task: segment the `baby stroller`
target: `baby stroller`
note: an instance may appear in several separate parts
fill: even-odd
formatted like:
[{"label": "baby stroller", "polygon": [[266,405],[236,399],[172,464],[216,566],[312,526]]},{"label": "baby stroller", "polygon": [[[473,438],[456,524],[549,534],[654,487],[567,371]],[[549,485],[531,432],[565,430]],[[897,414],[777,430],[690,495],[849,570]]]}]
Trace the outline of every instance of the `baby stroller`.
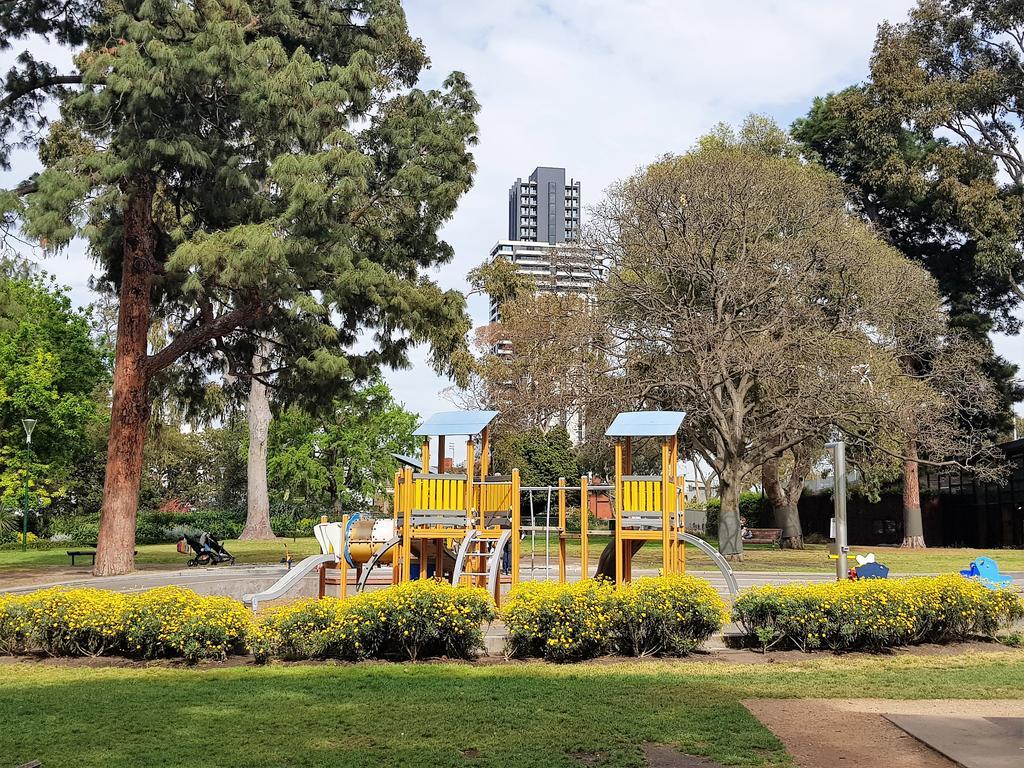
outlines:
[{"label": "baby stroller", "polygon": [[236,559],[211,535],[207,532],[202,532],[197,539],[186,533],[178,543],[177,547],[179,553],[186,554],[190,549],[195,552],[195,556],[187,561],[187,566],[192,567],[200,565],[214,565],[229,562],[233,565]]}]

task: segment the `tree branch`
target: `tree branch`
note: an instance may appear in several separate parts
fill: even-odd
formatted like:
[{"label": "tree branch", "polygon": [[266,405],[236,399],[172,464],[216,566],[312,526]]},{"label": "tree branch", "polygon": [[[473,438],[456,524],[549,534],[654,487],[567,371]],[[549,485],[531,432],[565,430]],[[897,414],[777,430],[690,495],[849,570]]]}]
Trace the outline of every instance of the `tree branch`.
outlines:
[{"label": "tree branch", "polygon": [[160,351],[147,356],[145,364],[146,375],[151,376],[167,367],[186,354],[207,342],[252,322],[262,312],[259,302],[252,302],[244,306],[230,311],[192,330],[178,336]]},{"label": "tree branch", "polygon": [[83,84],[83,75],[56,75],[26,84],[11,91],[0,100],[0,112],[6,109],[19,99],[35,91],[62,85],[68,85]]}]

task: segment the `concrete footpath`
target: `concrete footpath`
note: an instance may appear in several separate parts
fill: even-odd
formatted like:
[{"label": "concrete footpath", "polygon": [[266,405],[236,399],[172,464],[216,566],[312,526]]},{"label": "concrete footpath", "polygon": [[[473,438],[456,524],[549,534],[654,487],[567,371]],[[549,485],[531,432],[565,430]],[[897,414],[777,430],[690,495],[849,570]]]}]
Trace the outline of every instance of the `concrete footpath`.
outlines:
[{"label": "concrete footpath", "polygon": [[[4,585],[0,578],[0,592],[25,593],[54,586],[102,588],[122,592],[134,592],[169,585],[186,587],[200,594],[230,596],[240,599],[242,595],[266,589],[288,571],[284,565],[226,565],[215,567],[170,570],[156,569],[143,569],[124,576],[94,577],[85,572],[80,576],[49,579],[43,573],[39,582]],[[827,573],[756,572],[735,574],[740,589],[763,584],[820,583],[834,580],[834,576]],[[522,579],[528,581],[557,580],[557,567],[527,569],[520,570]],[[724,578],[718,570],[710,571],[687,571],[692,575],[707,579],[727,600],[729,595]],[[317,595],[318,578],[315,571],[304,577],[294,592],[289,595],[296,597]],[[390,583],[390,568],[384,567],[374,571],[372,578],[378,584]],[[568,569],[567,577],[571,580],[579,580],[581,570],[577,567]],[[659,572],[655,569],[637,571],[635,576],[655,576]],[[349,569],[350,591],[354,589],[355,570]],[[502,590],[507,591],[510,585],[505,581]]]},{"label": "concrete footpath", "polygon": [[985,712],[994,709],[980,702],[975,713],[962,713],[956,716],[925,714],[885,714],[888,720],[921,742],[964,768],[1019,768],[1024,765],[1024,702],[1018,702],[1017,716],[996,715],[986,716]]},{"label": "concrete footpath", "polygon": [[799,768],[830,768],[878,763],[893,768],[1018,768],[1024,765],[1024,700],[968,700],[792,699],[783,700],[755,699],[743,701],[746,708],[779,737]]}]

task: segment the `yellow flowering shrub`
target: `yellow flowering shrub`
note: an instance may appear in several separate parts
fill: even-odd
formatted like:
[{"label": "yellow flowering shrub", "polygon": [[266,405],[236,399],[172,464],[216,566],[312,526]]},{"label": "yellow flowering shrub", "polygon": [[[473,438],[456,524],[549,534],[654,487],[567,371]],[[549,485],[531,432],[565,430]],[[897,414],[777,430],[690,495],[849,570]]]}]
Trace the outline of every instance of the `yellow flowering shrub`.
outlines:
[{"label": "yellow flowering shrub", "polygon": [[136,594],[126,594],[96,589],[67,589],[58,587],[24,595],[0,596],[0,652],[9,653],[41,652],[57,656],[98,655],[121,655],[141,658],[180,657],[192,662],[202,658],[223,658],[229,654],[244,652],[246,635],[252,619],[241,603],[228,598],[200,596],[189,590],[176,587],[165,587]]},{"label": "yellow flowering shrub", "polygon": [[522,582],[511,592],[503,610],[503,617],[507,627],[506,653],[510,656],[535,656],[558,662],[575,661],[600,655],[612,651],[612,629],[615,623],[618,606],[613,585],[605,580],[583,580],[578,582],[562,584],[555,582]]},{"label": "yellow flowering shrub", "polygon": [[471,657],[483,644],[482,623],[492,621],[496,615],[495,604],[485,590],[455,587],[439,579],[413,581],[384,589],[367,592],[345,599],[304,600],[266,614],[251,634],[250,647],[259,661],[274,658],[335,658],[349,660],[372,658],[394,658],[415,660],[427,656]]},{"label": "yellow flowering shrub", "polygon": [[802,650],[824,648],[838,651],[873,650],[918,643],[955,641],[977,636],[992,636],[999,629],[1024,617],[1024,604],[1018,594],[1010,590],[991,590],[974,580],[952,574],[943,576],[900,579],[883,579],[755,587],[737,597],[732,614],[750,639],[766,650],[773,647],[795,647]]},{"label": "yellow flowering shrub", "polygon": [[128,654],[149,658],[160,657],[182,657],[190,661],[206,658],[224,658],[228,655],[245,652],[247,635],[252,623],[252,615],[239,600],[218,596],[200,596],[190,590],[172,586],[166,586],[130,596],[125,614],[125,641]]},{"label": "yellow flowering shrub", "polygon": [[[123,614],[127,599],[125,595],[101,590],[52,588],[27,595],[0,597],[0,615],[17,616],[17,635],[3,643],[14,652],[39,650],[55,656],[101,655],[118,652],[123,642]],[[8,623],[0,617],[0,629]]]},{"label": "yellow flowering shrub", "polygon": [[618,606],[615,625],[615,642],[620,653],[633,656],[664,655],[686,655],[719,630],[728,617],[727,607],[712,585],[704,579],[683,575],[637,579],[619,590],[616,595]]},{"label": "yellow flowering shrub", "polygon": [[506,651],[511,656],[536,656],[559,662],[574,661],[609,653],[640,656],[686,654],[717,631],[727,617],[726,606],[709,582],[688,575],[638,579],[618,590],[605,580],[584,580],[576,583],[528,582],[520,584],[510,595],[503,614],[508,630]]}]

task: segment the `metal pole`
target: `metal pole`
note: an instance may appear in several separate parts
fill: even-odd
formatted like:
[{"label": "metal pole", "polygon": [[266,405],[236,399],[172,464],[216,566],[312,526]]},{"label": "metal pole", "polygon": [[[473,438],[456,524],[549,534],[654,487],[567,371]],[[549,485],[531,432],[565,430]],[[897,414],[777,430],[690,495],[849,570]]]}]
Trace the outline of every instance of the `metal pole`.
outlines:
[{"label": "metal pole", "polygon": [[[26,466],[24,488],[23,511],[22,551],[27,551],[27,523],[29,511],[29,492],[28,463]],[[31,456],[30,448],[27,455]]]},{"label": "metal pole", "polygon": [[839,441],[829,445],[833,449],[834,489],[835,538],[837,559],[837,580],[842,581],[848,577],[848,554],[849,550],[847,536],[847,473],[845,451],[845,442]]},{"label": "metal pole", "polygon": [[27,461],[25,469],[23,512],[22,550],[27,552],[27,525],[29,510],[29,474],[31,466],[32,455],[31,440],[32,433],[37,422],[33,419],[23,419],[22,423],[26,436],[26,447]]},{"label": "metal pole", "polygon": [[550,540],[551,528],[550,523],[551,511],[552,489],[550,485],[547,490],[547,503],[545,529],[545,581],[549,580],[550,576]]}]

